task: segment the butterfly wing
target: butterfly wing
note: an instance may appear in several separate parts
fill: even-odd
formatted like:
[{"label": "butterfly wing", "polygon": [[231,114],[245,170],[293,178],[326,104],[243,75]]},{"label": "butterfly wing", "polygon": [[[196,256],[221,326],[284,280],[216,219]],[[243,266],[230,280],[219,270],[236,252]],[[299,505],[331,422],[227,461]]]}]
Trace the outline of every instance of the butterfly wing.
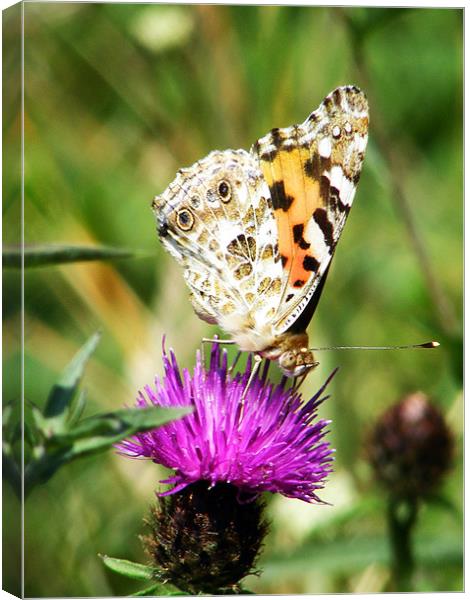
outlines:
[{"label": "butterfly wing", "polygon": [[266,334],[262,333],[266,323],[271,323],[279,303],[282,269],[279,254],[275,245],[277,238],[276,220],[269,199],[269,190],[253,156],[244,150],[213,152],[187,169],[180,170],[175,179],[162,194],[154,200],[153,207],[157,217],[159,236],[164,246],[184,268],[184,277],[191,291],[191,299],[196,313],[207,322],[219,324],[236,339],[243,349],[262,350],[271,338],[272,327]]},{"label": "butterfly wing", "polygon": [[278,244],[283,270],[281,295],[275,318],[275,329],[278,335],[288,330],[302,314],[306,307],[316,305],[321,286],[351,207],[360,174],[367,142],[368,126],[368,105],[364,93],[354,86],[346,86],[335,90],[325,98],[318,109],[312,113],[302,124],[283,129],[275,129],[255,143],[251,151],[259,162],[260,169],[268,186],[278,229]]},{"label": "butterfly wing", "polygon": [[359,176],[367,140],[368,112],[366,97],[356,87],[344,87],[333,91],[304,123],[289,128],[273,130],[257,142],[249,154],[243,150],[215,151],[189,168],[180,170],[175,179],[153,203],[161,242],[183,267],[185,280],[191,291],[191,299],[196,313],[207,322],[220,324],[244,350],[262,351],[273,343],[276,336],[288,330],[302,316],[313,313],[337,242],[349,211]]}]

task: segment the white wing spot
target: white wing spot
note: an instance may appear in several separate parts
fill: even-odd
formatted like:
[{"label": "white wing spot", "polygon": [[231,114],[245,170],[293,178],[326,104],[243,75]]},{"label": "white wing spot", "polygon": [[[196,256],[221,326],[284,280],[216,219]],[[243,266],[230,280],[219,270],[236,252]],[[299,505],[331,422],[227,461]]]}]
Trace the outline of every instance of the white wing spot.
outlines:
[{"label": "white wing spot", "polygon": [[324,137],[319,141],[318,146],[318,151],[321,156],[325,158],[329,158],[331,155],[332,148],[330,139],[328,137]]},{"label": "white wing spot", "polygon": [[334,165],[331,169],[330,176],[330,182],[332,186],[338,189],[340,193],[340,197],[343,203],[351,206],[353,199],[354,195],[355,187],[354,183],[347,178],[344,174],[342,167],[338,165]]},{"label": "white wing spot", "polygon": [[339,126],[337,125],[335,126],[334,126],[332,130],[332,134],[334,138],[339,138],[341,134],[341,130]]},{"label": "white wing spot", "polygon": [[305,236],[309,241],[314,249],[314,258],[321,264],[327,259],[329,258],[330,253],[330,249],[325,241],[325,237],[322,230],[316,222],[311,218],[307,225]]},{"label": "white wing spot", "polygon": [[357,135],[354,141],[358,152],[364,152],[366,148],[367,144],[367,136],[361,135]]}]

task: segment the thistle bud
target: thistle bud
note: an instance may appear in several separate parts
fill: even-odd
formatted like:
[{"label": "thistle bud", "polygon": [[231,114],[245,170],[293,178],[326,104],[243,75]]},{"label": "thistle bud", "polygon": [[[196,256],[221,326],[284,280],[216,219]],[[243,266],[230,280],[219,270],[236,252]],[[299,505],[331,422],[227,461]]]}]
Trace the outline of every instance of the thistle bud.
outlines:
[{"label": "thistle bud", "polygon": [[453,447],[453,437],[445,422],[442,414],[438,408],[433,406],[425,394],[417,392],[404,398],[385,412],[381,417],[375,427],[368,443],[368,456],[378,478],[394,496],[404,498],[415,498],[427,495],[438,486],[451,463]]},{"label": "thistle bud", "polygon": [[152,533],[142,538],[146,551],[150,555],[157,578],[171,583],[183,591],[191,594],[220,592],[224,590],[239,591],[239,581],[253,571],[268,524],[262,519],[263,503],[259,498],[241,498],[240,490],[231,484],[219,483],[212,487],[206,481],[199,481],[186,487],[181,491],[166,497],[160,497],[157,506],[152,509],[149,524]]}]

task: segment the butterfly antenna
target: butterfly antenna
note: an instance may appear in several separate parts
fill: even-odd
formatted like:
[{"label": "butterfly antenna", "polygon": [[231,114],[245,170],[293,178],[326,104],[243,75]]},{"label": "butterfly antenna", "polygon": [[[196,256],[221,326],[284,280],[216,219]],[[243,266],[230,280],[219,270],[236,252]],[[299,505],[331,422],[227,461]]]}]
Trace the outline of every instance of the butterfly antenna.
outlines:
[{"label": "butterfly antenna", "polygon": [[440,346],[440,343],[436,341],[431,341],[418,344],[401,345],[389,346],[337,346],[325,347],[309,348],[310,351],[337,350],[400,350],[405,349],[426,348],[424,349],[436,348]]}]

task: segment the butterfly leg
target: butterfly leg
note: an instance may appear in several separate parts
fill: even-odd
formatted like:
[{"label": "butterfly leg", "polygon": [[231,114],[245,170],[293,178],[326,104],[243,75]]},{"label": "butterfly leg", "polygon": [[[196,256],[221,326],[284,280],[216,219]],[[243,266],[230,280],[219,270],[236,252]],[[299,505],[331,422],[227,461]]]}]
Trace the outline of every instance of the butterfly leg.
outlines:
[{"label": "butterfly leg", "polygon": [[249,378],[241,397],[242,411],[243,411],[244,400],[245,400],[248,390],[256,375],[259,369],[261,363],[263,359],[260,355],[254,353],[254,361]]},{"label": "butterfly leg", "polygon": [[212,343],[229,345],[231,344],[235,344],[235,340],[223,340],[215,337],[213,338],[202,338],[202,343]]},{"label": "butterfly leg", "polygon": [[203,338],[202,337],[200,351],[201,349],[201,359],[203,367],[205,368],[205,348],[204,344],[212,343],[219,344],[223,345],[222,344],[226,345],[235,344],[235,340],[223,340],[219,339],[216,337],[212,338]]},{"label": "butterfly leg", "polygon": [[228,369],[228,374],[230,375],[233,371],[243,351],[239,350],[236,355],[231,365]]},{"label": "butterfly leg", "polygon": [[304,382],[307,376],[307,373],[304,374],[294,379],[294,384],[292,387],[292,391],[295,393],[297,393],[299,389]]}]

